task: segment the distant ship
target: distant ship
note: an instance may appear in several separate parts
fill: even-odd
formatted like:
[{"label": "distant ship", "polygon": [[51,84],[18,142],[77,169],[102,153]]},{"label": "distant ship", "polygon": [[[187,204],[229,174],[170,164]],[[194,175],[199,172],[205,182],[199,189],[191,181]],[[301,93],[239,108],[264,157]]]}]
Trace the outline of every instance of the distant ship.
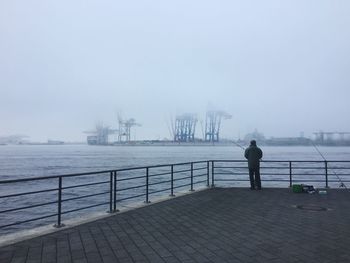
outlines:
[{"label": "distant ship", "polygon": [[305,146],[312,145],[312,140],[304,137],[278,137],[280,138],[276,138],[266,139],[267,140],[263,141],[263,144],[271,146]]},{"label": "distant ship", "polygon": [[63,141],[55,140],[48,140],[47,144],[50,145],[62,145],[65,143]]},{"label": "distant ship", "polygon": [[49,140],[46,142],[30,142],[24,141],[17,143],[20,145],[63,145],[64,143],[64,141],[54,140]]}]

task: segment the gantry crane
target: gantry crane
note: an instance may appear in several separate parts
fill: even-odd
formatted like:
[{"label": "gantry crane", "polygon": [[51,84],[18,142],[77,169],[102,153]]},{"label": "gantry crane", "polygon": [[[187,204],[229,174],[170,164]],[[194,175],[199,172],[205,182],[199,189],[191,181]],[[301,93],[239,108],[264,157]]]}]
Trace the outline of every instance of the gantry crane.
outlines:
[{"label": "gantry crane", "polygon": [[205,134],[205,141],[210,142],[219,142],[220,134],[221,123],[223,119],[231,119],[232,117],[233,116],[223,111],[207,111],[206,115]]},{"label": "gantry crane", "polygon": [[174,139],[175,142],[193,142],[195,139],[195,133],[196,125],[198,120],[195,114],[187,113],[182,115],[177,116],[175,120]]},{"label": "gantry crane", "polygon": [[124,120],[123,119],[118,113],[118,123],[119,127],[118,132],[118,141],[121,142],[130,142],[131,140],[131,135],[130,137],[131,132],[131,128],[135,126],[141,126],[141,124],[137,123],[135,119],[133,118],[132,118]]},{"label": "gantry crane", "polygon": [[87,136],[87,143],[91,145],[108,145],[109,141],[109,136],[110,134],[114,134],[116,131],[116,130],[109,128],[111,127],[105,126],[101,123],[97,123],[99,124],[96,124],[95,130],[91,131],[84,131],[84,133],[92,135]]}]

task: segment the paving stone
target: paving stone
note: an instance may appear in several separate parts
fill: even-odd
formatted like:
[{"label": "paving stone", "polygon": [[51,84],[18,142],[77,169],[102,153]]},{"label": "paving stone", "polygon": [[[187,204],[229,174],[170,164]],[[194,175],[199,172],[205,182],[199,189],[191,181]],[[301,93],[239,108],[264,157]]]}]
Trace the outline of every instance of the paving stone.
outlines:
[{"label": "paving stone", "polygon": [[5,251],[0,251],[0,262],[2,262],[3,260],[3,262],[7,261],[9,262],[11,260],[12,256],[14,253],[17,254],[16,251],[8,250],[3,250]]},{"label": "paving stone", "polygon": [[[59,262],[95,263],[124,262],[233,262],[349,262],[350,254],[350,227],[350,212],[349,191],[330,189],[325,196],[317,195],[295,194],[288,189],[264,189],[258,192],[240,188],[216,188],[205,191],[195,192],[193,194],[176,198],[116,215],[100,220],[32,239],[9,246],[0,248],[0,263],[19,262]],[[309,205],[327,207],[328,211],[319,212],[297,209],[296,205]]]},{"label": "paving stone", "polygon": [[85,251],[82,249],[78,250],[71,250],[71,257],[74,259],[78,259],[85,258]]},{"label": "paving stone", "polygon": [[71,263],[72,261],[69,254],[62,256],[58,256],[57,259],[57,263]]},{"label": "paving stone", "polygon": [[82,259],[73,259],[73,263],[87,263],[88,262],[87,259],[83,258],[84,259],[80,258]]},{"label": "paving stone", "polygon": [[13,260],[6,261],[8,260],[0,261],[5,263],[7,262],[16,263],[25,263],[26,261],[26,257],[21,257],[17,258],[19,257],[15,257],[13,258],[11,259]]}]

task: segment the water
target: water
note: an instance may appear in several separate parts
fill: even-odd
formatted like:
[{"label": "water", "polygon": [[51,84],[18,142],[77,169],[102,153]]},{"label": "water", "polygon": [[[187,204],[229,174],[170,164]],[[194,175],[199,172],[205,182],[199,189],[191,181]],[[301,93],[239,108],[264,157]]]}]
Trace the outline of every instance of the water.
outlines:
[{"label": "water", "polygon": [[[153,146],[118,146],[58,145],[30,145],[10,146],[0,146],[0,180],[57,175],[132,167],[217,159],[243,159],[243,151],[236,146],[172,146],[167,147]],[[101,195],[84,199],[71,200],[63,203],[63,211],[67,211],[81,207],[108,202],[109,173],[92,176],[78,178],[64,179],[63,186],[67,187],[75,184],[84,184],[94,182],[106,182],[99,185],[64,190],[63,199],[75,198],[93,193],[101,193]],[[314,147],[262,147],[265,160],[323,160]],[[47,203],[57,201],[57,192],[49,192],[22,197],[0,199],[0,211],[16,207],[34,205],[40,203]],[[11,212],[4,214],[0,217],[0,226],[15,221],[20,221],[28,219],[57,213],[57,204],[49,204],[43,207]],[[39,181],[9,185],[0,185],[0,195],[45,189],[57,189],[57,179],[52,180]],[[327,160],[350,160],[350,147],[318,147]],[[56,217],[46,219],[10,227],[0,230],[0,234],[9,233],[46,224],[55,223]],[[152,177],[150,191],[156,191],[169,188],[169,183],[159,183],[170,179],[168,175],[157,177]],[[63,220],[78,216],[85,216],[93,211],[105,211],[109,208],[107,204],[94,208],[64,215]],[[118,182],[118,189],[145,185],[144,178],[128,181]],[[176,190],[182,190],[181,185],[188,182],[189,173],[176,173],[174,178],[185,178],[175,182]],[[123,191],[118,195],[118,199],[126,198],[132,194],[145,194],[144,186],[130,191]],[[144,170],[140,171],[125,172],[118,174],[118,178],[126,178],[144,176]],[[169,172],[169,167],[150,171],[153,174],[165,172]],[[246,169],[241,168],[242,177],[247,180]],[[200,175],[206,172],[206,169],[195,171],[195,175]],[[176,167],[176,171],[189,169],[188,165],[183,167]],[[197,177],[194,182],[205,181],[206,177]],[[298,171],[309,175],[311,170],[304,170]],[[169,195],[168,191],[157,193],[157,195]],[[231,185],[227,182],[219,182],[220,186]],[[141,196],[140,198],[132,201],[142,202],[145,197]],[[205,168],[205,164],[199,164],[194,168]],[[195,186],[205,186],[207,182],[202,182]],[[242,182],[239,186],[247,186],[247,182]],[[229,175],[220,178],[230,178]],[[268,175],[262,177],[267,180]],[[282,187],[287,185],[281,183]],[[338,169],[337,173],[342,173]]]},{"label": "water", "polygon": [[[239,148],[235,146],[222,146],[218,147],[206,146],[191,147],[191,146],[156,147],[149,146],[139,147],[135,146],[131,147],[74,145],[26,145],[24,146],[0,146],[0,180],[23,178],[38,176],[60,175],[61,174],[101,170],[150,165],[216,159],[243,159],[243,151]],[[313,147],[263,147],[264,155],[263,159],[268,160],[323,160]],[[327,160],[350,160],[350,147],[318,147]]]}]

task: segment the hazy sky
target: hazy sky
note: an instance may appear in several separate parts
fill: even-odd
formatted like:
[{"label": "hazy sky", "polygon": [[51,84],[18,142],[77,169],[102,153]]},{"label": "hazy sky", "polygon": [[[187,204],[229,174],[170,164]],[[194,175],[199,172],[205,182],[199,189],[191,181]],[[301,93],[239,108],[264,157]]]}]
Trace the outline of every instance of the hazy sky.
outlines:
[{"label": "hazy sky", "polygon": [[[52,1],[48,0],[34,1],[0,0],[0,135],[27,134],[34,140],[60,139],[65,140],[86,140],[82,131],[92,129],[98,120],[117,128],[117,113],[121,112],[124,117],[133,117],[142,124],[133,134],[137,139],[170,137],[166,122],[173,115],[189,112],[197,113],[203,120],[208,106],[229,112],[234,118],[223,123],[222,137],[237,138],[256,128],[267,136],[298,136],[302,130],[307,137],[315,131],[350,131],[349,115],[350,73],[350,1],[295,0],[265,1],[201,0],[97,1]],[[202,133],[198,124],[198,137]]]}]

